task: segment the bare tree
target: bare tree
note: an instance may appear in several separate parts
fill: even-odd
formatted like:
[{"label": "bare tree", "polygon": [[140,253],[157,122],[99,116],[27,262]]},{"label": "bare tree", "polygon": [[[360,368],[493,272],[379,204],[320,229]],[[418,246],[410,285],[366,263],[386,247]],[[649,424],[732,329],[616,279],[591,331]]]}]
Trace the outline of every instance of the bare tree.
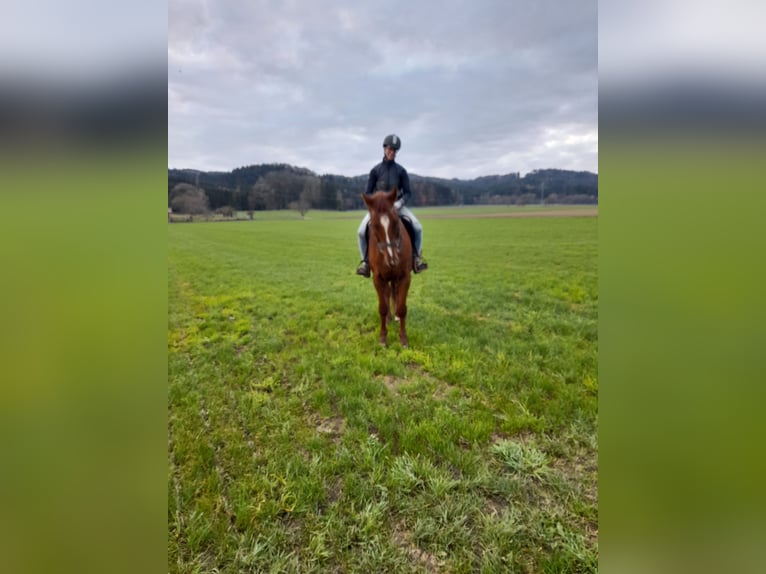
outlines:
[{"label": "bare tree", "polygon": [[189,214],[202,214],[207,212],[209,208],[209,202],[204,190],[185,183],[180,183],[171,190],[170,197],[170,206],[174,212]]},{"label": "bare tree", "polygon": [[308,212],[311,206],[308,195],[305,191],[301,193],[300,197],[298,200],[290,202],[289,207],[291,209],[299,212],[302,218],[305,218],[305,214]]},{"label": "bare tree", "polygon": [[304,176],[303,187],[297,202],[299,211],[300,211],[302,217],[305,217],[305,213],[311,208],[316,206],[319,202],[321,186],[320,180],[318,178],[310,176]]}]

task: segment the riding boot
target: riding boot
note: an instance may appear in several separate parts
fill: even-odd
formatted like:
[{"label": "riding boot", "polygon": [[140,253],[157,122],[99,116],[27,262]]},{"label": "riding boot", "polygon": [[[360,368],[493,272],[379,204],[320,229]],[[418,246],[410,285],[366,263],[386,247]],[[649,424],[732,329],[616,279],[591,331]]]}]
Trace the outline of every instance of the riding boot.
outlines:
[{"label": "riding boot", "polygon": [[413,271],[416,273],[420,273],[428,268],[428,263],[422,259],[420,254],[415,254],[413,261]]},{"label": "riding boot", "polygon": [[370,269],[368,261],[362,260],[356,270],[356,274],[369,278],[370,276]]}]

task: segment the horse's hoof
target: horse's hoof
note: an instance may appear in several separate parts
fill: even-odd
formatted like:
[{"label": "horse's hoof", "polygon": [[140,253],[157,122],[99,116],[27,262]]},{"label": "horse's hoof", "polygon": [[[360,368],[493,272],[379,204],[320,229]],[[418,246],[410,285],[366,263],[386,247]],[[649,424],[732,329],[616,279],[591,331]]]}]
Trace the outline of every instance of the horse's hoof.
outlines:
[{"label": "horse's hoof", "polygon": [[404,349],[408,349],[408,345],[406,344],[402,344],[402,348]]}]

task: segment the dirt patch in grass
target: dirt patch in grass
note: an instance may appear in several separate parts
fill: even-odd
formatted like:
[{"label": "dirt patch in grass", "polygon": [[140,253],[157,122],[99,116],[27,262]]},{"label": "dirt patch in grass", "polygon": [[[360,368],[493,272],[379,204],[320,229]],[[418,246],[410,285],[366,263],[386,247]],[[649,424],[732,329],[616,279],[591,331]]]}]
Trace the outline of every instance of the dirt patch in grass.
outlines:
[{"label": "dirt patch in grass", "polygon": [[489,515],[495,516],[500,515],[507,509],[509,505],[507,500],[498,496],[491,495],[485,498],[485,509]]},{"label": "dirt patch in grass", "polygon": [[435,389],[432,394],[432,398],[439,400],[444,400],[449,392],[451,392],[455,387],[444,382],[431,378],[432,381],[435,381],[437,385]]},{"label": "dirt patch in grass", "polygon": [[580,525],[591,547],[595,547],[598,541],[598,521],[597,517],[598,501],[598,471],[597,456],[593,454],[579,454],[571,458],[562,458],[554,460],[551,466],[557,472],[571,485],[579,492],[578,496],[596,509],[596,516],[591,519],[581,517]]},{"label": "dirt patch in grass", "polygon": [[426,214],[418,215],[418,219],[465,219],[488,218],[519,218],[552,217],[594,217],[598,216],[598,208],[587,208],[589,209],[569,210],[548,210],[517,212],[499,213],[482,213],[470,214],[466,213],[444,214],[436,214],[430,215]]},{"label": "dirt patch in grass", "polygon": [[[486,213],[448,213],[426,214],[418,214],[418,219],[465,219],[488,218],[512,218],[557,217],[594,217],[598,216],[598,206],[591,207],[593,208],[573,209],[557,209],[528,211]],[[327,219],[356,219],[360,216],[354,215],[339,215]]]},{"label": "dirt patch in grass", "polygon": [[390,375],[380,375],[375,378],[382,382],[385,386],[392,394],[397,395],[399,387],[407,382],[406,378],[395,377]]},{"label": "dirt patch in grass", "polygon": [[316,427],[318,432],[329,436],[335,443],[339,442],[341,434],[345,431],[345,419],[339,416],[330,418],[324,419],[319,419]]},{"label": "dirt patch in grass", "polygon": [[449,392],[456,388],[455,386],[445,382],[435,377],[425,370],[418,363],[408,363],[407,366],[410,369],[419,377],[436,386],[431,396],[433,399],[440,400],[444,400]]},{"label": "dirt patch in grass", "polygon": [[[436,386],[431,395],[432,398],[438,400],[444,400],[449,392],[455,388],[454,386],[439,380],[416,366],[413,370],[417,376]],[[391,394],[398,396],[400,393],[400,389],[403,385],[407,385],[413,382],[411,378],[407,377],[397,377],[389,375],[379,375],[375,378],[384,384]]]},{"label": "dirt patch in grass", "polygon": [[333,503],[340,499],[342,495],[343,491],[343,479],[339,476],[334,482],[328,489],[326,499],[329,503]]},{"label": "dirt patch in grass", "polygon": [[597,460],[595,455],[578,455],[569,459],[560,458],[553,461],[551,466],[571,483],[582,485],[583,494],[587,502],[591,503],[597,506],[598,502],[597,476],[598,470]]},{"label": "dirt patch in grass", "polygon": [[431,573],[437,574],[443,571],[443,563],[437,559],[434,555],[421,549],[412,542],[413,537],[412,533],[407,530],[403,522],[399,522],[394,529],[392,535],[392,539],[397,546],[405,551],[413,562],[421,564]]},{"label": "dirt patch in grass", "polygon": [[491,434],[490,439],[491,444],[494,445],[503,441],[511,441],[525,445],[534,444],[535,436],[534,432],[526,430],[522,430],[513,434],[509,434],[504,432],[495,432]]},{"label": "dirt patch in grass", "polygon": [[492,445],[496,444],[502,441],[509,440],[509,435],[505,433],[501,432],[493,432],[490,437],[490,441]]}]

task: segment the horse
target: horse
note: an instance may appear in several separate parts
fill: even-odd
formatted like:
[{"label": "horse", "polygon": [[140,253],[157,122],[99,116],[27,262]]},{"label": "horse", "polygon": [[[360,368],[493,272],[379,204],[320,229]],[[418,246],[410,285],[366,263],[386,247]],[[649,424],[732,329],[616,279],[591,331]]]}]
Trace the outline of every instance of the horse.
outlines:
[{"label": "horse", "polygon": [[392,321],[391,308],[394,307],[399,326],[399,339],[403,348],[409,347],[406,333],[407,297],[411,279],[412,259],[412,242],[394,204],[397,198],[397,187],[389,192],[379,191],[372,195],[362,194],[370,215],[368,252],[371,271],[379,302],[379,311],[381,323],[380,334],[380,343],[385,346],[387,342],[387,323]]}]

